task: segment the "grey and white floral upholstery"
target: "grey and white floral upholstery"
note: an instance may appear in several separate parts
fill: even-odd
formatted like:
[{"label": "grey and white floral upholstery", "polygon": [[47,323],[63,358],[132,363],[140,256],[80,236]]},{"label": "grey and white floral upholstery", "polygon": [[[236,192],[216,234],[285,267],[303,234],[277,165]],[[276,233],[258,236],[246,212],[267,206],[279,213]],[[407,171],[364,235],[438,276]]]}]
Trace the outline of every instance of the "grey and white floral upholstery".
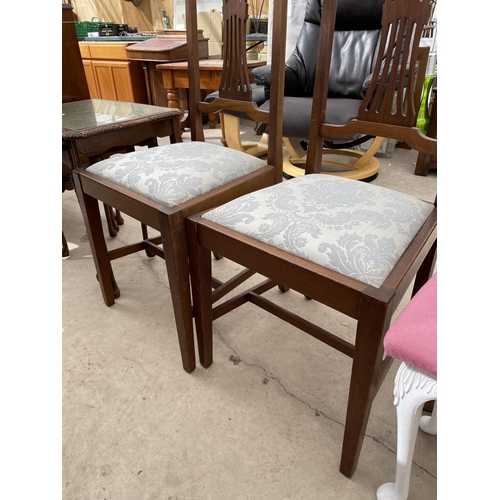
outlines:
[{"label": "grey and white floral upholstery", "polygon": [[312,174],[290,180],[236,199],[204,214],[204,218],[342,274],[378,288],[383,282],[432,211],[433,205],[398,192],[358,181],[319,174]]},{"label": "grey and white floral upholstery", "polygon": [[266,166],[266,162],[250,155],[218,145],[198,141],[172,144],[142,150],[109,158],[91,166],[86,170],[168,207],[174,207],[233,181]]}]

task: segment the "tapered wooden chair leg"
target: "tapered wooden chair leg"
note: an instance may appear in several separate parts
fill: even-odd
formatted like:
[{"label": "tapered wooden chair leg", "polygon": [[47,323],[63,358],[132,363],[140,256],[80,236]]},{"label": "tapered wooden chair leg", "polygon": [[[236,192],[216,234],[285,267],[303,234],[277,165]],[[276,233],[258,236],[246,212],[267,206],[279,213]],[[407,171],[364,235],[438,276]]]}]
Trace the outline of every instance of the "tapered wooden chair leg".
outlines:
[{"label": "tapered wooden chair leg", "polygon": [[62,257],[68,257],[69,255],[69,248],[67,244],[67,241],[65,237],[64,232],[62,232]]},{"label": "tapered wooden chair leg", "polygon": [[196,230],[195,226],[191,221],[187,221],[188,237],[190,242],[189,247],[190,251],[189,258],[190,262],[194,312],[200,364],[207,369],[213,362],[213,345],[212,322],[212,286],[211,279],[212,275],[211,252],[197,245]]},{"label": "tapered wooden chair leg", "polygon": [[[113,295],[115,299],[119,298],[121,294],[120,290],[115,279],[113,271],[111,269],[111,279],[113,290]],[[96,277],[97,281],[99,281],[99,277],[96,273]]]},{"label": "tapered wooden chair leg", "polygon": [[118,226],[120,226],[124,224],[124,220],[122,216],[120,211],[116,210],[115,211],[115,219]]},{"label": "tapered wooden chair leg", "polygon": [[115,281],[110,260],[109,260],[107,248],[104,236],[98,202],[96,199],[86,196],[84,202],[88,221],[87,226],[87,232],[90,246],[93,250],[94,260],[96,266],[97,276],[105,304],[109,307],[114,304],[116,295],[119,295],[119,291]]},{"label": "tapered wooden chair leg", "polygon": [[[148,233],[148,228],[146,224],[142,223],[141,224],[141,228],[143,239],[146,240],[149,238]],[[151,257],[149,258],[155,257],[155,254],[150,250],[146,249],[145,252],[148,257]]]},{"label": "tapered wooden chair leg", "polygon": [[105,204],[103,204],[107,225],[110,237],[116,237],[118,233],[118,226],[114,217],[113,212],[113,208]]},{"label": "tapered wooden chair leg", "polygon": [[167,272],[171,294],[175,320],[177,328],[183,366],[186,372],[190,373],[195,369],[196,365],[193,324],[193,312],[191,298],[191,293],[187,242],[184,217],[181,211],[173,214],[159,213],[160,225]]},{"label": "tapered wooden chair leg", "polygon": [[339,471],[350,479],[356,470],[364,438],[372,404],[380,383],[380,370],[384,354],[383,337],[388,328],[389,318],[384,304],[369,296],[365,296],[362,301],[360,318],[357,328],[352,368],[341,460]]},{"label": "tapered wooden chair leg", "polygon": [[98,200],[90,196],[83,192],[79,176],[74,176],[75,188],[77,192],[90,246],[94,259],[97,275],[104,301],[107,306],[113,305],[115,301],[115,297],[119,295],[119,290],[114,279],[113,273],[104,236],[103,229]]}]

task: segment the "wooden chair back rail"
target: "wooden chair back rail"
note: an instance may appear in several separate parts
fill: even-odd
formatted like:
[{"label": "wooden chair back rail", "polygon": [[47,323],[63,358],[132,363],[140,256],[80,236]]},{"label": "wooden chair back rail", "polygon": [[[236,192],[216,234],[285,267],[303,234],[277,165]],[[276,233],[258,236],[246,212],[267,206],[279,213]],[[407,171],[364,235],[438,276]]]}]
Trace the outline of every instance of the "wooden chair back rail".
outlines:
[{"label": "wooden chair back rail", "polygon": [[430,47],[418,47],[417,54],[417,69],[415,75],[415,86],[413,92],[409,88],[405,89],[404,98],[405,104],[407,99],[413,97],[414,105],[415,110],[418,110],[420,105],[425,77],[427,67],[427,63],[430,51]]},{"label": "wooden chair back rail", "polygon": [[[321,173],[322,167],[322,159],[323,141],[320,132],[321,125],[325,122],[328,91],[328,77],[330,69],[330,62],[321,54],[331,54],[333,49],[333,33],[336,20],[337,6],[337,0],[323,1],[320,30],[318,45],[317,59],[311,116],[308,145],[308,151],[305,170],[306,174],[317,173]],[[325,25],[327,19],[328,21],[328,30],[322,29]]]},{"label": "wooden chair back rail", "polygon": [[287,7],[288,1],[275,1],[273,16],[271,62],[273,66],[277,64],[279,68],[273,76],[273,83],[270,93],[271,103],[269,113],[272,118],[269,123],[269,135],[276,139],[269,142],[268,155],[268,159],[275,167],[275,183],[283,181],[283,152],[282,141],[283,137],[282,133],[284,98],[285,68],[285,51],[282,47],[286,47],[287,21]]},{"label": "wooden chair back rail", "polygon": [[427,63],[430,51],[430,47],[419,47],[417,53],[418,68],[415,81],[415,89],[413,97],[414,99],[414,105],[417,114],[420,105],[425,77],[427,67]]},{"label": "wooden chair back rail", "polygon": [[202,117],[198,110],[198,104],[201,100],[199,60],[198,35],[197,12],[197,1],[187,1],[185,7],[185,17],[187,44],[189,51],[188,75],[189,85],[187,90],[190,121],[191,141],[204,141]]}]

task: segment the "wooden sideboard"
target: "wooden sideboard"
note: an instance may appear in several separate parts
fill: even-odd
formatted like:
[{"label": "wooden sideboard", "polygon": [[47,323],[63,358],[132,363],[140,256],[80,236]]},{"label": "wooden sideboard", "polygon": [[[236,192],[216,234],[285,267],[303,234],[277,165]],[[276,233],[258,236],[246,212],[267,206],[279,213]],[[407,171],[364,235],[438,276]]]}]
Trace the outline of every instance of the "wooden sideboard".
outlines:
[{"label": "wooden sideboard", "polygon": [[[188,59],[186,34],[185,30],[167,30],[169,34],[161,34],[148,40],[138,42],[134,40],[120,41],[86,41],[78,42],[91,98],[131,102],[168,107],[167,94],[163,86],[161,72],[155,68],[157,63],[172,61],[184,61]],[[203,37],[203,32],[199,29],[199,55],[200,59],[208,58],[208,39]]]},{"label": "wooden sideboard", "polygon": [[[143,66],[146,83],[147,88],[149,92],[149,104],[153,104],[159,106],[168,107],[168,97],[162,81],[162,72],[156,68],[157,63],[162,63],[178,61],[185,61],[188,59],[186,30],[165,30],[164,34],[160,34],[158,37],[132,45],[127,46],[126,50],[129,60],[140,61]],[[209,57],[208,43],[208,39],[203,36],[203,31],[198,29],[199,46],[198,50],[200,59],[205,59]]]},{"label": "wooden sideboard", "polygon": [[145,78],[142,64],[138,61],[129,60],[125,49],[131,43],[125,42],[79,42],[80,51],[91,98],[148,104],[148,98]]}]

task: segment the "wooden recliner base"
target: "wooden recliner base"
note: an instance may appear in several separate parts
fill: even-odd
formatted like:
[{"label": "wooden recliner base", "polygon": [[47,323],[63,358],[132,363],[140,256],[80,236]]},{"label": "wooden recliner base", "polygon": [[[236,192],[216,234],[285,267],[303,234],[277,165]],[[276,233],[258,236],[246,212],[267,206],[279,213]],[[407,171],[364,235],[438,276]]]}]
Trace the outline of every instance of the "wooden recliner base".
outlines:
[{"label": "wooden recliner base", "polygon": [[[372,177],[377,174],[380,168],[380,161],[374,156],[384,141],[384,137],[376,137],[367,151],[363,151],[351,149],[337,149],[323,148],[321,161],[323,174],[334,175],[351,179],[364,180]],[[286,152],[288,153],[284,155],[283,172],[291,177],[298,177],[304,175],[307,161],[307,152],[300,145],[300,139],[283,138]]]},{"label": "wooden recliner base", "polygon": [[[333,149],[323,148],[322,174],[334,175],[346,178],[361,180],[369,179],[376,175],[380,168],[380,161],[374,156],[384,141],[384,137],[375,137],[367,151],[348,149]],[[228,147],[259,157],[267,154],[267,134],[263,134],[262,139],[258,142],[242,143],[241,138],[241,118],[226,114],[221,116],[221,123],[223,127],[224,142]],[[307,152],[302,148],[299,139],[283,137],[284,147],[283,172],[290,177],[298,177],[304,175],[307,158]]]}]

